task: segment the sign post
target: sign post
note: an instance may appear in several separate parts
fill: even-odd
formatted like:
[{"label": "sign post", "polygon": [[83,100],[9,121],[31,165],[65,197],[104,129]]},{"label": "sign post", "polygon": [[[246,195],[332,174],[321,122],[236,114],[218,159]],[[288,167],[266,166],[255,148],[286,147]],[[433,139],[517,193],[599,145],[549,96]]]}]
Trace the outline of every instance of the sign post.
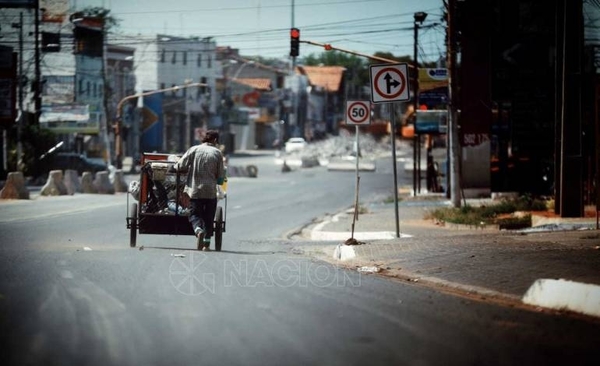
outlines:
[{"label": "sign post", "polygon": [[[376,103],[392,103],[398,101],[406,101],[410,99],[409,85],[407,81],[408,79],[408,65],[405,63],[394,64],[370,65],[371,102]],[[393,166],[394,188],[395,218],[396,224],[396,236],[400,237],[398,202],[397,171],[396,150],[395,136],[396,126],[394,108],[390,108],[391,133]]]},{"label": "sign post", "polygon": [[359,160],[360,156],[359,139],[359,126],[364,125],[369,125],[371,121],[371,114],[370,103],[366,101],[346,101],[346,125],[355,125],[355,142],[356,164],[356,174],[355,197],[354,214],[351,233],[351,240],[353,240],[355,222],[358,217],[358,211],[359,183],[360,179],[359,172]]}]

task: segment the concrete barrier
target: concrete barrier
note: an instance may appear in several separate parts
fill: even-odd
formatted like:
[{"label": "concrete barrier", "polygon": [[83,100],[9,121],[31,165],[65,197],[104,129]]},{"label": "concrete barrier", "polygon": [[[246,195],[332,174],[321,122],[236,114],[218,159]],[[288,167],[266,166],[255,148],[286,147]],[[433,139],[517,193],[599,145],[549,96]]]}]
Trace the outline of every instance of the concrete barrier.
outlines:
[{"label": "concrete barrier", "polygon": [[317,156],[305,156],[301,157],[301,167],[305,168],[309,168],[313,167],[320,166],[320,164],[319,160]]},{"label": "concrete barrier", "polygon": [[127,192],[128,190],[128,186],[125,181],[124,177],[124,173],[123,170],[119,169],[115,171],[113,184],[114,192]]},{"label": "concrete barrier", "polygon": [[600,317],[600,286],[591,284],[582,283],[560,279],[538,279],[532,285],[523,297],[523,302],[530,305],[538,306],[560,310],[565,309],[597,317]]},{"label": "concrete barrier", "polygon": [[22,172],[9,172],[5,185],[0,192],[0,199],[29,199],[30,197],[29,192],[25,185],[25,180]]},{"label": "concrete barrier", "polygon": [[227,169],[227,176],[232,177],[247,177],[256,178],[258,173],[258,168],[254,165],[250,165],[246,166],[228,166]]},{"label": "concrete barrier", "polygon": [[81,188],[81,184],[79,179],[78,172],[75,170],[66,169],[64,173],[64,182],[67,190],[67,194],[72,195],[76,193],[80,193],[82,191]]},{"label": "concrete barrier", "polygon": [[107,171],[100,171],[102,172],[97,172],[96,175],[95,179],[93,183],[95,187],[96,187],[99,194],[114,194],[115,192],[113,185],[110,183],[109,176],[109,172]]},{"label": "concrete barrier", "polygon": [[81,185],[82,193],[94,194],[98,193],[98,189],[97,188],[94,184],[94,177],[92,172],[83,172],[81,179]]},{"label": "concrete barrier", "polygon": [[63,172],[60,170],[53,170],[49,172],[48,179],[46,183],[42,188],[39,195],[46,196],[52,196],[67,195],[67,188],[63,181]]}]

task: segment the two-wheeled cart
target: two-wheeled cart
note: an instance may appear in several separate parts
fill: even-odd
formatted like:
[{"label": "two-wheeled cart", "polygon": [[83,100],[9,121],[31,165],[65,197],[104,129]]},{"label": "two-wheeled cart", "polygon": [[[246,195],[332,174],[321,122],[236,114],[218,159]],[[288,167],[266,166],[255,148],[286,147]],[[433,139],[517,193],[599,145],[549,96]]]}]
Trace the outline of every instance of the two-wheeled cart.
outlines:
[{"label": "two-wheeled cart", "polygon": [[[189,198],[183,191],[187,178],[187,171],[174,171],[170,169],[181,156],[158,153],[143,153],[141,159],[141,168],[140,179],[137,187],[130,187],[130,192],[127,196],[128,214],[126,219],[127,227],[130,231],[130,246],[135,248],[138,234],[187,235],[196,236],[189,221],[189,215],[188,208]],[[226,230],[226,221],[227,195],[223,194],[218,203],[213,224],[215,245],[215,251],[221,251],[223,234]],[[135,202],[130,203],[130,195]]]}]

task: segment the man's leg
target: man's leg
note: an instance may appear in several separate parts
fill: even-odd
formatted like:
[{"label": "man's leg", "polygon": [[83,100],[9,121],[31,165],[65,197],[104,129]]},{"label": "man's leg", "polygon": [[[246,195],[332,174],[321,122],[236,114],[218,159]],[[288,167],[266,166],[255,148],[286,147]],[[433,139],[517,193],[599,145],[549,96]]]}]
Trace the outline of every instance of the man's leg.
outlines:
[{"label": "man's leg", "polygon": [[207,199],[203,200],[203,208],[202,219],[205,226],[206,235],[205,238],[211,240],[209,239],[213,236],[214,220],[217,204],[217,198],[213,199]]},{"label": "man's leg", "polygon": [[198,230],[206,231],[205,226],[203,219],[203,203],[201,199],[190,199],[189,207],[190,211],[189,220],[196,235],[198,235]]}]

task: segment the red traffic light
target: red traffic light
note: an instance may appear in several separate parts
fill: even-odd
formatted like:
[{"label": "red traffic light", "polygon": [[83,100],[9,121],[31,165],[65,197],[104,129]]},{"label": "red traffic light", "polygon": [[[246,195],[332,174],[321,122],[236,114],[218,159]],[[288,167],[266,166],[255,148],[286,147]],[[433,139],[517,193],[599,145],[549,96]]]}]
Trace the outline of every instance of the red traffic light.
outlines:
[{"label": "red traffic light", "polygon": [[290,31],[291,40],[290,47],[290,56],[295,57],[299,56],[300,36],[300,30],[297,28],[291,28]]}]

